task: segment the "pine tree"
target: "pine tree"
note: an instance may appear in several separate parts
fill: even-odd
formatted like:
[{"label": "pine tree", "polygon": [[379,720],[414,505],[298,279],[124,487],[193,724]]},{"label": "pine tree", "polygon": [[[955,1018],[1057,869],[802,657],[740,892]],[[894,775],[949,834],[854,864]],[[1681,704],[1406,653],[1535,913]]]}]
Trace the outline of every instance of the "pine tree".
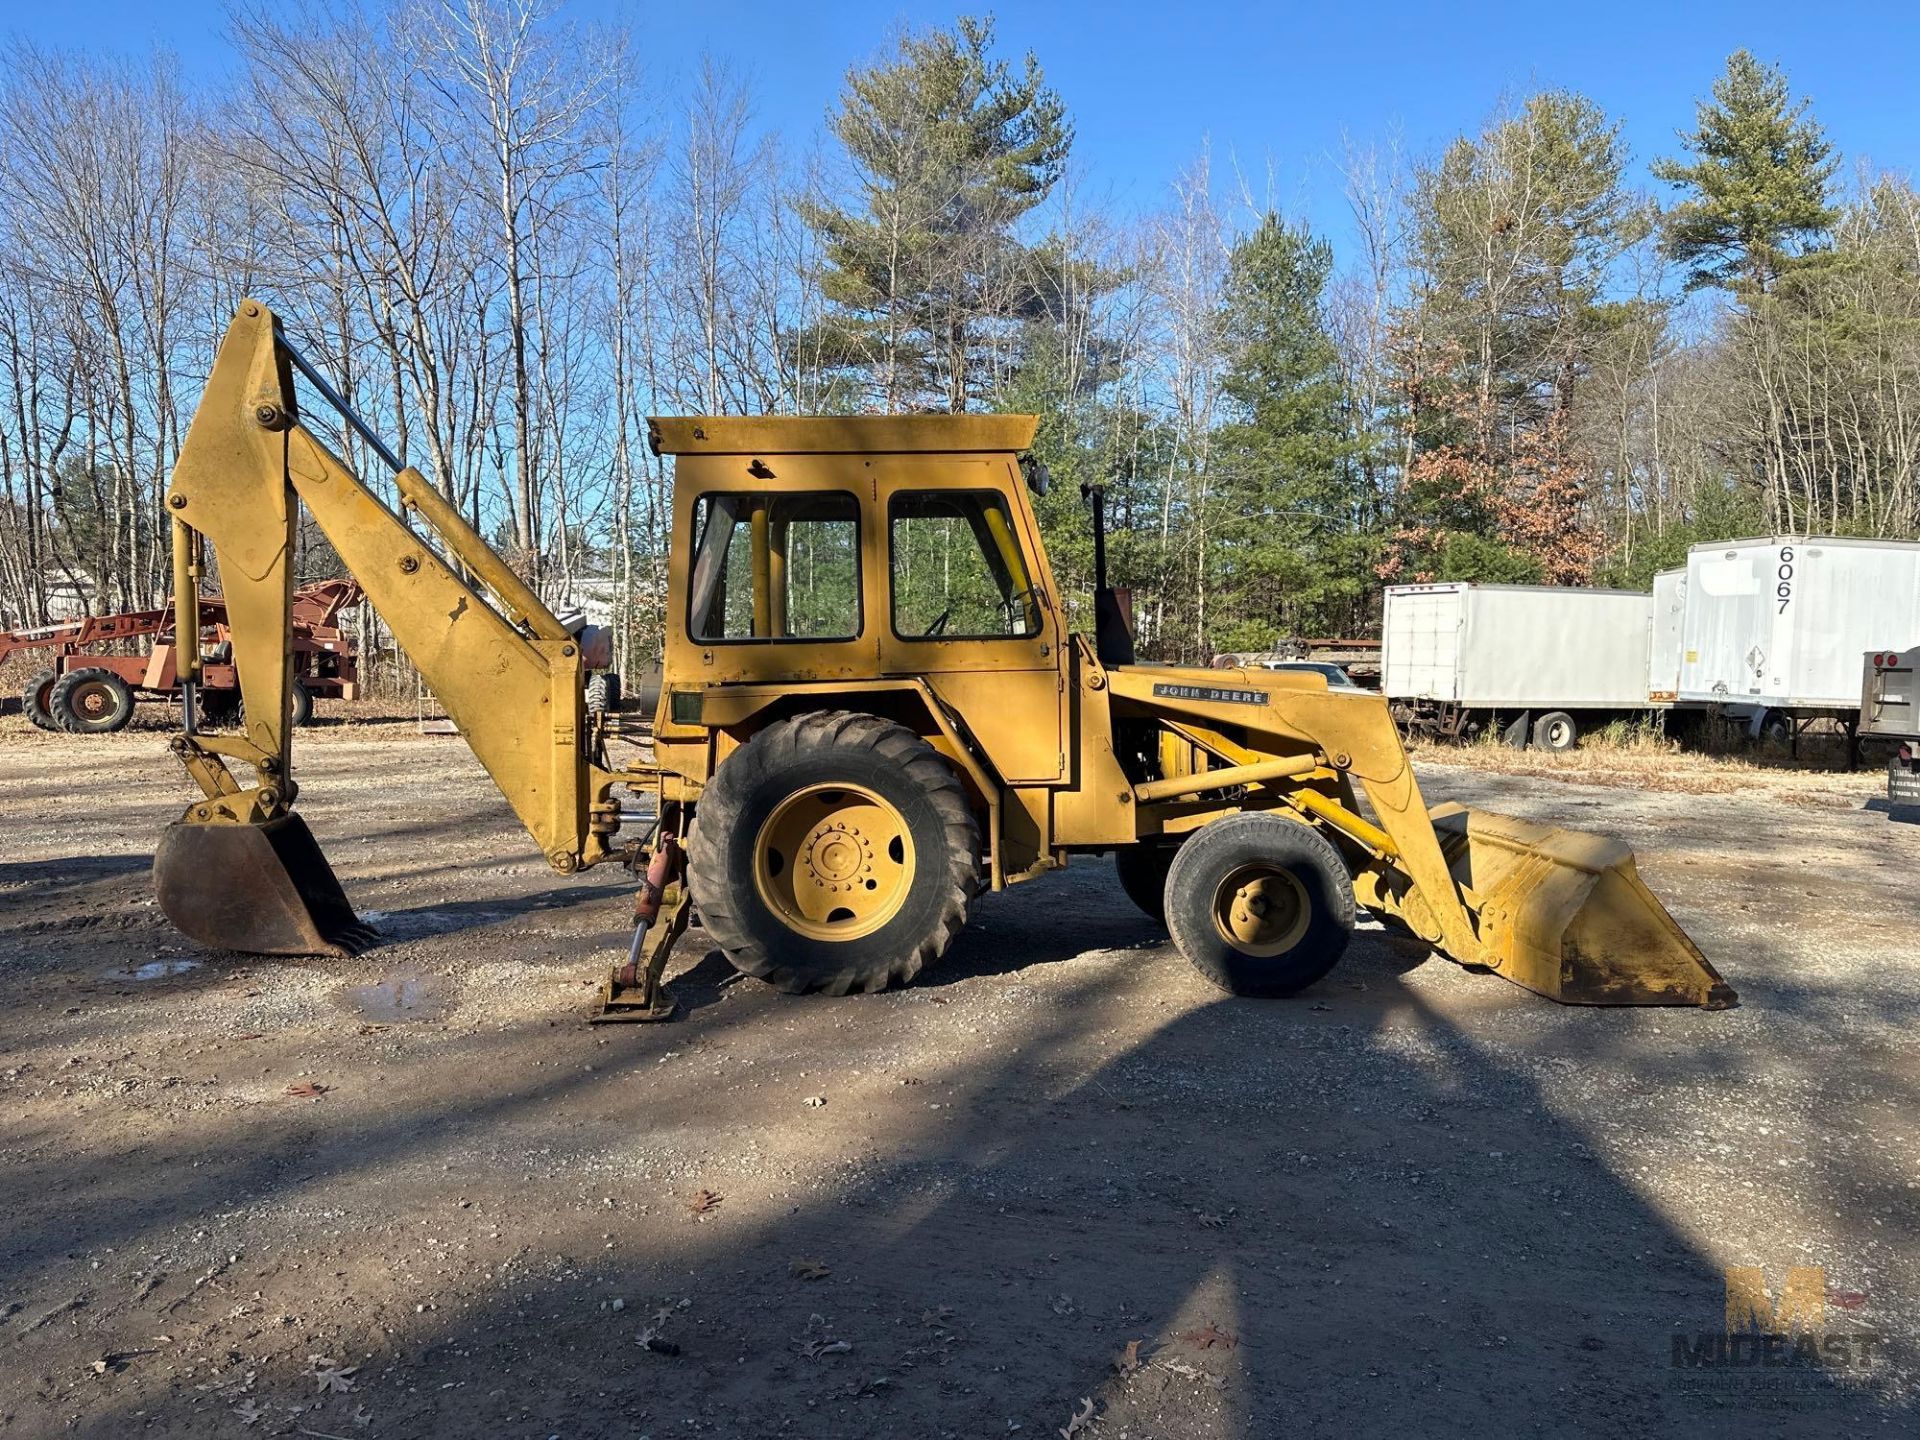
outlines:
[{"label": "pine tree", "polygon": [[1697,129],[1680,137],[1694,160],[1661,159],[1652,166],[1655,176],[1691,194],[1665,216],[1664,250],[1690,269],[1689,288],[1715,287],[1754,294],[1765,294],[1776,280],[1824,239],[1836,217],[1828,187],[1838,162],[1819,125],[1808,114],[1808,100],[1792,101],[1785,75],[1742,49],[1729,57],[1725,74],[1713,85],[1712,100],[1699,104]]},{"label": "pine tree", "polygon": [[1227,368],[1221,385],[1230,418],[1216,437],[1212,492],[1221,614],[1234,617],[1215,628],[1214,638],[1223,649],[1263,649],[1290,632],[1339,630],[1355,620],[1362,593],[1373,586],[1365,536],[1359,534],[1358,470],[1343,413],[1338,351],[1324,321],[1323,299],[1334,259],[1327,241],[1270,213],[1258,227],[1237,242],[1229,258],[1219,326]]},{"label": "pine tree", "polygon": [[983,390],[983,343],[997,324],[1045,314],[1045,289],[1034,272],[1038,262],[1014,234],[1015,223],[1046,199],[1061,174],[1074,136],[1064,108],[1031,53],[1018,70],[991,55],[993,22],[962,17],[955,28],[902,37],[892,59],[850,72],[832,127],[858,179],[858,203],[805,205],[801,213],[820,236],[825,256],[823,288],[836,313],[805,341],[832,366],[863,375],[875,399],[889,411],[933,402],[958,412]]}]

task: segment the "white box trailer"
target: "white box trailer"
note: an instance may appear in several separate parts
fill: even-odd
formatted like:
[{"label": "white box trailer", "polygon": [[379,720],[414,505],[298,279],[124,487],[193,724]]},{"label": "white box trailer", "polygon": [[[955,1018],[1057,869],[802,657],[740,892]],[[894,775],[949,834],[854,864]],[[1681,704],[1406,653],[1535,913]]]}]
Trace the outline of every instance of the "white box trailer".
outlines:
[{"label": "white box trailer", "polygon": [[1647,674],[1648,700],[1656,706],[1670,706],[1679,699],[1679,679],[1683,648],[1684,614],[1687,588],[1685,567],[1656,572],[1652,581],[1651,614]]},{"label": "white box trailer", "polygon": [[1643,592],[1457,582],[1389,587],[1385,594],[1381,688],[1409,726],[1462,739],[1498,722],[1508,743],[1568,749],[1582,731],[1629,713],[1647,711],[1652,596]]},{"label": "white box trailer", "polygon": [[1824,714],[1854,724],[1860,708],[1862,656],[1875,649],[1900,649],[1920,643],[1920,543],[1849,538],[1776,536],[1693,546],[1688,555],[1679,692],[1680,700],[1752,707],[1753,729],[1788,736],[1798,721]]}]

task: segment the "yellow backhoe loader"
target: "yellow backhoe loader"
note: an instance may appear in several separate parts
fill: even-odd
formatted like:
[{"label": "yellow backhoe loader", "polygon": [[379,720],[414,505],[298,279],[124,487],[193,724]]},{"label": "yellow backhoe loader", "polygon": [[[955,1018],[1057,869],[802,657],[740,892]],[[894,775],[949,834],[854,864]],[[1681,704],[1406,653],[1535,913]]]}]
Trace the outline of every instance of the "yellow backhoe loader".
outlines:
[{"label": "yellow backhoe loader", "polygon": [[[286,340],[266,306],[246,302],[228,331],[169,485],[177,602],[192,617],[207,546],[217,555],[245,708],[245,734],[208,734],[192,714],[174,746],[203,793],[161,840],[154,871],[160,906],[184,933],[210,946],[278,955],[353,950],[371,942],[292,802],[289,611],[294,523],[303,504],[431,686],[554,869],[567,874],[614,858],[645,869],[634,948],[607,991],[613,1010],[651,1018],[669,1012],[660,972],[691,907],[732,964],[785,990],[844,994],[908,981],[947,950],[977,895],[1110,851],[1125,890],[1207,977],[1234,994],[1287,995],[1313,983],[1341,957],[1360,908],[1410,931],[1444,955],[1566,1003],[1729,1005],[1735,995],[1637,876],[1630,849],[1616,841],[1454,807],[1427,808],[1383,698],[1333,689],[1315,674],[1133,664],[1123,605],[1100,579],[1094,643],[1069,631],[1028,492],[1043,474],[1022,464],[1036,421],[1019,416],[656,419],[651,441],[676,459],[663,682],[648,764],[609,764],[605,722],[582,705],[588,635],[561,623],[420,472],[402,464]],[[303,422],[294,372],[391,466],[402,513],[389,509]],[[641,815],[652,825],[645,849],[619,832]]]}]

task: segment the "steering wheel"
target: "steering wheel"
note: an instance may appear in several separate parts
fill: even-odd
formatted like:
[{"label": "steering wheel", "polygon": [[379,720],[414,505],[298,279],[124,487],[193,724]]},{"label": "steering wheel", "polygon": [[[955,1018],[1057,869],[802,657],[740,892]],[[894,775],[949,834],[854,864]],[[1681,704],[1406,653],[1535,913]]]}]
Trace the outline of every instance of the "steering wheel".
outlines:
[{"label": "steering wheel", "polygon": [[942,611],[939,615],[923,633],[922,638],[934,638],[943,634],[951,618],[951,606]]}]

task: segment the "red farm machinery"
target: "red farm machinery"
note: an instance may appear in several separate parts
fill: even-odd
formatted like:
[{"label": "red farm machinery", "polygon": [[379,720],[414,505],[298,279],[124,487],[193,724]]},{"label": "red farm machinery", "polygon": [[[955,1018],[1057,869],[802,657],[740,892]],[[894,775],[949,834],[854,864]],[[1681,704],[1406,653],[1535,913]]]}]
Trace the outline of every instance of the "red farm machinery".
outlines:
[{"label": "red farm machinery", "polygon": [[[174,700],[181,694],[174,639],[174,608],[171,602],[159,609],[80,618],[0,634],[0,663],[17,651],[48,650],[50,663],[30,677],[21,695],[25,715],[40,729],[86,734],[116,732],[130,723],[138,700]],[[296,589],[292,601],[293,719],[305,724],[317,698],[351,700],[358,694],[357,651],[338,623],[341,612],[359,603],[361,590],[353,580],[331,578]],[[225,604],[219,596],[203,597],[199,607],[203,671],[196,697],[203,713],[217,724],[239,718],[242,697],[231,655]],[[101,653],[101,648],[150,639],[144,653]]]}]

